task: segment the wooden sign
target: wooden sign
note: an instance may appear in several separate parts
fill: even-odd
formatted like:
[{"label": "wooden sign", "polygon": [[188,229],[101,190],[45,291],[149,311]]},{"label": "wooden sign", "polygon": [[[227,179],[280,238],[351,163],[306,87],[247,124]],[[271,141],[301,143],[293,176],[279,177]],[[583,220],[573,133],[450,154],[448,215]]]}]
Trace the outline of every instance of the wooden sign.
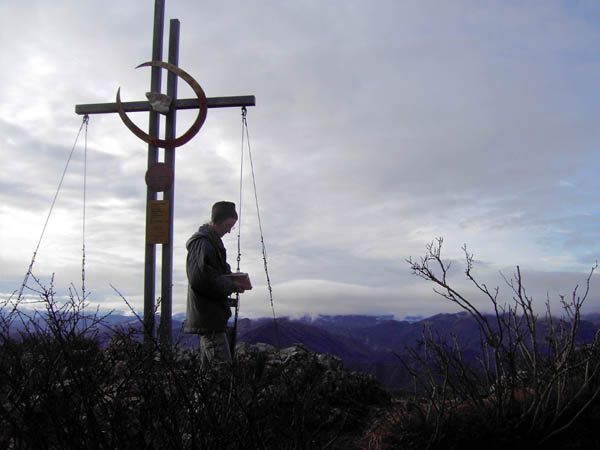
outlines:
[{"label": "wooden sign", "polygon": [[148,187],[155,192],[162,192],[171,188],[174,180],[173,168],[165,163],[153,163],[146,173],[145,180]]},{"label": "wooden sign", "polygon": [[151,200],[148,204],[148,217],[146,241],[147,244],[169,244],[169,200]]}]

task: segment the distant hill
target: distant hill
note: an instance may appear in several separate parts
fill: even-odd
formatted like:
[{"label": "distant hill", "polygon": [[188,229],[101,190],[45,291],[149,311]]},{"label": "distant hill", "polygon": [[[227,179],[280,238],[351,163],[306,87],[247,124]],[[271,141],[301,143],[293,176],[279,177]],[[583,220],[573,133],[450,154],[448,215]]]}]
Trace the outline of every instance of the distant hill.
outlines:
[{"label": "distant hill", "polygon": [[[397,354],[403,353],[406,347],[414,347],[418,345],[424,326],[428,326],[435,332],[443,336],[458,335],[460,342],[479,342],[479,333],[477,324],[467,313],[440,314],[418,322],[398,321],[386,317],[364,316],[355,315],[349,316],[320,316],[315,319],[304,318],[299,320],[278,320],[277,327],[282,348],[297,343],[302,343],[313,352],[330,354],[341,358],[348,369],[374,375],[390,389],[407,389],[411,380],[398,359]],[[250,343],[264,342],[276,346],[278,345],[274,321],[263,321],[258,327],[251,327],[247,332],[240,334],[238,340]],[[466,355],[472,355],[473,351],[467,348]]]},{"label": "distant hill", "polygon": [[[391,320],[385,317],[363,316],[320,316],[315,319],[304,318],[297,320],[285,319],[276,321],[281,348],[297,343],[301,343],[314,352],[334,355],[340,357],[348,369],[374,375],[390,389],[408,389],[411,381],[396,355],[404,352],[407,347],[416,348],[422,338],[423,330],[427,328],[437,337],[444,339],[456,336],[466,360],[474,361],[480,350],[480,331],[476,321],[466,311],[452,314],[438,314],[417,322]],[[253,322],[247,318],[244,326],[245,332],[238,334],[238,340],[250,343],[262,342],[277,346],[276,326],[272,319],[261,319],[254,327]],[[590,342],[599,326],[587,321],[581,321],[578,336],[581,342]],[[542,345],[548,327],[541,319],[538,323],[538,338]],[[490,315],[490,323],[494,326],[494,318]]]},{"label": "distant hill", "polygon": [[[390,389],[402,389],[410,386],[410,381],[396,355],[404,352],[406,348],[416,348],[422,338],[423,329],[427,328],[441,339],[456,336],[466,359],[474,361],[479,352],[480,330],[475,320],[466,311],[452,314],[439,314],[417,321],[399,321],[390,316],[340,315],[331,316],[321,315],[315,318],[305,317],[300,319],[278,318],[276,322],[271,318],[252,319],[244,318],[238,320],[238,342],[265,343],[285,348],[297,343],[302,344],[315,353],[334,355],[340,358],[348,369],[374,375]],[[137,317],[112,314],[103,319],[104,326],[99,329],[97,336],[103,345],[107,344],[115,330],[131,332],[141,340],[142,326]],[[185,334],[183,330],[184,314],[177,314],[172,319],[172,341],[186,348],[198,348],[198,336]],[[578,336],[581,342],[590,342],[600,326],[600,314],[589,314],[582,320]],[[538,324],[538,339],[543,346],[547,327],[541,318]],[[12,332],[16,334],[23,331],[21,323],[16,322]],[[157,328],[161,318],[157,316],[154,324]]]},{"label": "distant hill", "polygon": [[600,326],[600,313],[590,313],[586,314],[583,314],[582,317],[583,320],[590,322],[598,326]]},{"label": "distant hill", "polygon": [[381,360],[390,359],[388,353],[375,351],[372,347],[365,344],[359,340],[339,334],[332,334],[327,330],[315,325],[310,325],[302,322],[286,319],[275,322],[271,320],[263,323],[238,336],[238,340],[252,344],[262,342],[285,348],[297,343],[303,344],[310,350],[316,353],[335,355],[343,360]]}]

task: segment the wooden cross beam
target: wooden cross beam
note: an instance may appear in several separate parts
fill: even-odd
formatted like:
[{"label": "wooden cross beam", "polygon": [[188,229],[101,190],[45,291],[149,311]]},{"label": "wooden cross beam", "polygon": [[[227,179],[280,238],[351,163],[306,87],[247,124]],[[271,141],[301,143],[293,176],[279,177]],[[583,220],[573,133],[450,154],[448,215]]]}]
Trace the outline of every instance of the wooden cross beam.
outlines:
[{"label": "wooden cross beam", "polygon": [[[144,281],[144,342],[150,344],[154,338],[155,289],[156,243],[150,237],[153,217],[158,215],[162,221],[159,225],[168,228],[166,235],[162,240],[161,312],[161,319],[159,329],[160,341],[164,344],[171,344],[172,288],[173,228],[174,190],[172,180],[164,192],[162,201],[157,200],[157,188],[153,188],[147,182],[145,272]],[[177,99],[177,75],[169,71],[167,83],[167,95],[172,99],[166,117],[165,137],[167,142],[175,141],[176,119],[176,110],[201,108],[199,98],[189,99]],[[160,126],[160,114],[150,101],[120,102],[123,112],[133,112],[148,111],[150,116],[148,137],[158,139]],[[162,61],[162,54],[165,0],[155,0],[152,62]],[[251,95],[242,96],[206,98],[207,108],[244,107],[255,106],[255,97]],[[81,115],[113,113],[119,112],[119,103],[77,104],[74,111]],[[179,40],[179,21],[173,18],[170,23],[168,64],[178,66]],[[151,94],[161,94],[161,67],[152,67],[151,84]],[[158,148],[152,143],[148,143],[148,173],[158,164]],[[166,147],[164,152],[165,158],[163,165],[169,168],[174,177],[175,159],[175,149]]]},{"label": "wooden cross beam", "polygon": [[[245,96],[213,97],[207,98],[208,108],[243,107],[255,106],[255,96],[251,95]],[[76,105],[75,110],[76,114],[82,115],[112,113],[118,113],[117,103],[101,103],[99,104],[86,104]],[[134,101],[132,102],[122,102],[125,112],[144,112],[153,111],[149,101]],[[179,110],[198,109],[199,103],[198,98],[192,98],[188,99],[175,99],[171,106],[172,109]]]}]

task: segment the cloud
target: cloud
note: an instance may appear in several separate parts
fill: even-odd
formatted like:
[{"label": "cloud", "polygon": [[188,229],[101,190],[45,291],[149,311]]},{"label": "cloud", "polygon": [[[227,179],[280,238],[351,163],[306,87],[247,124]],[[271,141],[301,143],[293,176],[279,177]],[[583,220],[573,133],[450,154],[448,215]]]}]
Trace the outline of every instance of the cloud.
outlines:
[{"label": "cloud", "polygon": [[[247,111],[261,217],[275,286],[283,291],[281,314],[300,314],[305,310],[415,314],[447,307],[430,300],[431,288],[411,278],[405,259],[422,254],[427,242],[444,235],[449,259],[460,261],[463,243],[474,252],[497,285],[497,271],[518,264],[532,274],[535,288],[573,282],[599,258],[597,154],[599,103],[596,86],[600,67],[598,9],[595,4],[548,2],[523,5],[464,1],[449,3],[398,2],[206,3],[167,1],[166,18],[181,18],[180,66],[199,81],[208,96],[256,94],[257,106]],[[11,68],[0,75],[4,89],[0,110],[0,129],[5,175],[0,181],[2,291],[11,292],[22,280],[81,121],[73,112],[75,104],[113,101],[119,85],[125,100],[144,99],[150,70],[133,68],[151,57],[152,8],[142,3],[109,2],[98,5],[62,0],[50,7],[44,2],[8,3],[1,6],[0,33]],[[116,115],[91,116],[88,132],[86,218],[86,245],[89,286],[98,303],[114,304],[111,282],[141,305],[143,278],[146,145],[126,130]],[[239,110],[211,110],[201,132],[177,153],[175,171],[174,311],[185,305],[185,240],[208,218],[211,204],[219,199],[239,200],[241,127]],[[64,288],[80,274],[83,159],[83,134],[75,151],[34,269],[47,276],[55,271]],[[259,279],[263,267],[248,159],[246,155],[243,197],[243,268]],[[186,129],[196,115],[192,111],[178,114],[178,131]],[[231,258],[235,257],[236,239],[230,236],[226,242]],[[132,119],[145,129],[146,114],[131,114]],[[191,97],[191,90],[180,82],[180,97]],[[270,312],[257,299],[256,313]]]}]

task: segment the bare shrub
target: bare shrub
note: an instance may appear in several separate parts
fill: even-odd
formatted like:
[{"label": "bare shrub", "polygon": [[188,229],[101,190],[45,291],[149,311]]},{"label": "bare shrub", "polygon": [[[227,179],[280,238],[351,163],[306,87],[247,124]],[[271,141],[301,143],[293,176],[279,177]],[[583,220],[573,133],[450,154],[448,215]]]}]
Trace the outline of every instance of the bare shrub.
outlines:
[{"label": "bare shrub", "polygon": [[[502,302],[499,288],[491,289],[473,275],[474,257],[464,248],[466,277],[489,302],[493,314],[484,314],[471,299],[450,285],[448,274],[450,265],[441,258],[442,238],[430,244],[424,257],[407,260],[414,274],[433,283],[435,292],[465,311],[476,321],[480,331],[479,354],[474,362],[465,355],[456,336],[437,336],[429,328],[424,328],[419,348],[406,349],[405,354],[399,356],[402,363],[414,377],[418,393],[413,404],[419,407],[410,416],[411,428],[420,427],[422,436],[429,436],[420,447],[435,448],[464,441],[495,442],[499,447],[509,442],[541,444],[562,439],[566,430],[573,429],[595,407],[600,391],[600,344],[597,332],[591,342],[583,343],[578,340],[582,307],[590,292],[590,281],[597,265],[592,268],[582,294],[575,288],[570,297],[560,296],[563,316],[557,319],[552,313],[547,298],[545,317],[541,318],[534,312],[532,297],[526,291],[520,267],[511,279],[505,279],[512,299]],[[397,427],[407,432],[408,417]]]},{"label": "bare shrub", "polygon": [[[372,403],[387,401],[388,395],[371,377],[339,371],[335,372],[312,353],[302,358],[289,357],[284,361],[270,361],[261,353],[245,355],[234,363],[202,368],[198,353],[179,346],[160,345],[158,341],[142,344],[143,320],[137,328],[113,330],[107,325],[106,316],[84,313],[90,307],[73,290],[69,300],[63,304],[56,301],[53,286],[47,288],[38,283],[37,291],[45,311],[28,313],[9,301],[0,306],[0,449],[59,449],[70,448],[93,449],[301,449],[350,448],[343,435],[359,431]],[[102,344],[103,331],[111,335],[110,342]]]}]

